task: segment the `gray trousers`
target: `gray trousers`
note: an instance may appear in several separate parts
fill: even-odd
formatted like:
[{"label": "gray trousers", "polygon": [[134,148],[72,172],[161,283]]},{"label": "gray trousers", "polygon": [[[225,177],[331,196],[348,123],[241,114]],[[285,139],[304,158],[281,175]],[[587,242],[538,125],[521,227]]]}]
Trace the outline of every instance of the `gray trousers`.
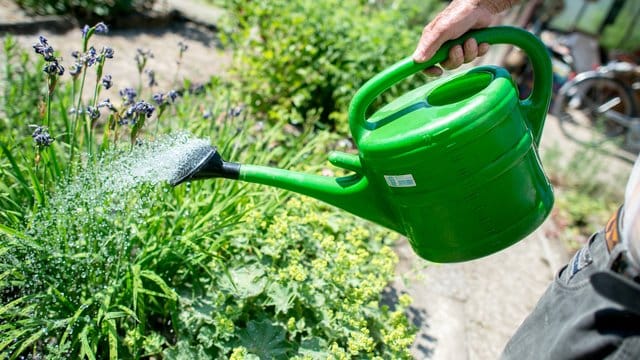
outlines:
[{"label": "gray trousers", "polygon": [[[595,289],[593,279],[604,273],[605,278],[615,277],[623,279],[610,270],[610,255],[604,239],[604,232],[599,232],[591,237],[588,244],[578,251],[567,265],[561,269],[532,312],[525,320],[507,344],[502,355],[504,359],[640,359],[640,285],[630,280],[620,282],[612,286],[607,297],[603,296],[598,283]],[[610,284],[605,279],[605,287]]]}]

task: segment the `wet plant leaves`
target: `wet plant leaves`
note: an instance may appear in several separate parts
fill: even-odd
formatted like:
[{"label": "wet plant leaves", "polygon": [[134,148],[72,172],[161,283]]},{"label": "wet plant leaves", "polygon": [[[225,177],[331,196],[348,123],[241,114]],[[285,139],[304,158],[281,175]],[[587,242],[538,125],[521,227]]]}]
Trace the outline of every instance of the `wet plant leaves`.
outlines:
[{"label": "wet plant leaves", "polygon": [[289,287],[283,285],[278,283],[274,283],[269,286],[267,291],[267,295],[269,299],[268,305],[274,305],[276,313],[287,313],[288,310],[292,308],[293,302],[294,294]]},{"label": "wet plant leaves", "polygon": [[256,263],[229,270],[229,276],[221,279],[221,287],[235,296],[244,299],[254,297],[261,294],[264,291],[267,281],[265,274],[264,268]]},{"label": "wet plant leaves", "polygon": [[313,338],[304,339],[301,343],[299,350],[299,354],[307,358],[315,360],[327,359],[330,354],[323,350],[328,348],[325,340],[317,337],[311,337]]},{"label": "wet plant leaves", "polygon": [[196,338],[204,347],[209,348],[214,346],[215,344],[216,337],[215,330],[210,326],[203,326],[198,333],[197,337]]},{"label": "wet plant leaves", "polygon": [[260,321],[250,321],[245,329],[240,330],[238,333],[239,346],[245,347],[249,353],[257,356],[261,359],[281,359],[285,358],[290,349],[290,344],[285,340],[286,331],[282,326],[274,325],[267,318]]},{"label": "wet plant leaves", "polygon": [[173,347],[167,350],[163,354],[165,359],[172,360],[206,360],[210,359],[210,355],[209,357],[201,346],[193,346],[189,345],[188,341],[181,340]]}]

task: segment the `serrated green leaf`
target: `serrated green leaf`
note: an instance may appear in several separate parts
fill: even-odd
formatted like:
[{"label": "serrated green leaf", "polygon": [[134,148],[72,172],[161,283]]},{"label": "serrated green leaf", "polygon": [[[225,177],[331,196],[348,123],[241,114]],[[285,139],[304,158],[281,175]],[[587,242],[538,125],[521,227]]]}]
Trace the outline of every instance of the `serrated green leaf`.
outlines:
[{"label": "serrated green leaf", "polygon": [[163,353],[163,357],[168,360],[210,360],[211,357],[207,355],[202,346],[191,346],[187,341],[181,340],[174,346],[165,350]]},{"label": "serrated green leaf", "polygon": [[264,291],[267,281],[263,267],[255,263],[250,265],[232,269],[229,270],[229,276],[220,280],[220,286],[237,297],[244,299],[254,297],[260,294]]},{"label": "serrated green leaf", "polygon": [[267,318],[260,321],[250,321],[245,329],[241,329],[238,333],[238,338],[239,346],[245,347],[249,353],[259,356],[262,359],[280,359],[285,358],[290,349],[290,345],[286,340],[286,330],[281,326],[272,324]]},{"label": "serrated green leaf", "polygon": [[316,337],[313,337],[302,340],[299,350],[299,355],[309,357],[314,360],[323,360],[329,358],[329,353],[324,350],[327,349],[327,344],[325,340],[321,338]]},{"label": "serrated green leaf", "polygon": [[270,301],[266,304],[275,306],[276,314],[281,313],[287,313],[288,310],[292,308],[293,302],[294,294],[289,287],[283,285],[278,283],[272,283],[267,290],[267,296]]},{"label": "serrated green leaf", "polygon": [[197,336],[196,338],[201,344],[207,348],[211,348],[215,343],[216,338],[215,331],[212,326],[203,326],[199,331]]}]

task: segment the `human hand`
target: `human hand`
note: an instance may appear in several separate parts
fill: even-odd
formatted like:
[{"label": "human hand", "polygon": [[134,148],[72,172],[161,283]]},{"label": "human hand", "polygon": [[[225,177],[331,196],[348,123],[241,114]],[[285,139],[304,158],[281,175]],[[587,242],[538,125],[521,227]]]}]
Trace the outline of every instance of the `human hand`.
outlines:
[{"label": "human hand", "polygon": [[[492,23],[498,14],[512,5],[513,0],[454,0],[428,24],[424,28],[418,44],[413,56],[414,61],[419,63],[429,60],[446,41],[460,37],[469,30],[487,27]],[[461,45],[453,46],[450,50],[447,59],[439,64],[445,69],[454,69],[465,63],[471,62],[477,57],[486,54],[490,45],[486,43],[477,44],[476,39],[470,38]],[[442,74],[442,69],[436,66],[424,70],[429,75],[438,76]]]}]

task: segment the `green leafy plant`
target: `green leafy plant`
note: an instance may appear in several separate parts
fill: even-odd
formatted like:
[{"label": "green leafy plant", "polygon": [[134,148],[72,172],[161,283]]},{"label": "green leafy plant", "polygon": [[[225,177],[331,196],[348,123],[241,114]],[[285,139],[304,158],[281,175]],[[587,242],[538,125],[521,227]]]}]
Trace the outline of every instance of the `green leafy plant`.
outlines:
[{"label": "green leafy plant", "polygon": [[[244,106],[230,107],[234,87],[215,81],[197,91],[182,90],[181,100],[168,106],[166,92],[152,119],[158,122],[152,134],[148,125],[149,102],[136,99],[130,91],[123,91],[121,104],[100,101],[101,87],[105,86],[103,67],[110,51],[92,49],[89,40],[102,26],[85,27],[81,50],[66,69],[46,39],[38,39],[36,51],[43,57],[34,65],[9,39],[4,48],[11,51],[6,69],[21,68],[22,72],[4,73],[7,86],[2,99],[9,109],[2,113],[5,130],[0,135],[0,173],[3,178],[0,197],[0,358],[202,358],[324,358],[406,358],[415,331],[403,313],[411,301],[405,296],[391,308],[380,304],[380,293],[391,279],[397,258],[389,246],[396,236],[378,228],[365,230],[362,223],[340,211],[278,190],[224,180],[200,182],[172,188],[152,171],[162,161],[152,155],[201,137],[217,137],[220,151],[227,159],[318,172],[326,154],[340,143],[340,136],[328,131],[314,131],[312,126],[293,129],[284,121],[271,124]],[[86,98],[83,84],[88,75],[101,79]],[[162,112],[172,114],[173,122],[157,121]],[[161,135],[174,129],[187,130],[188,134]],[[34,84],[19,83],[33,78]]]},{"label": "green leafy plant", "polygon": [[[238,85],[248,98],[247,103],[273,120],[279,121],[284,120],[296,123],[307,122],[337,130],[343,134],[347,134],[346,113],[349,101],[360,85],[381,70],[411,54],[421,27],[425,24],[416,24],[416,14],[423,14],[425,9],[434,10],[437,6],[435,1],[419,1],[420,7],[414,6],[417,2],[374,2],[326,0],[308,0],[259,2],[244,0],[229,0],[223,2],[231,11],[225,27],[228,38],[235,46],[235,72],[238,76]],[[383,99],[387,99],[408,89],[420,81],[415,79],[403,82],[389,92]],[[426,22],[427,16],[420,21]]]}]

